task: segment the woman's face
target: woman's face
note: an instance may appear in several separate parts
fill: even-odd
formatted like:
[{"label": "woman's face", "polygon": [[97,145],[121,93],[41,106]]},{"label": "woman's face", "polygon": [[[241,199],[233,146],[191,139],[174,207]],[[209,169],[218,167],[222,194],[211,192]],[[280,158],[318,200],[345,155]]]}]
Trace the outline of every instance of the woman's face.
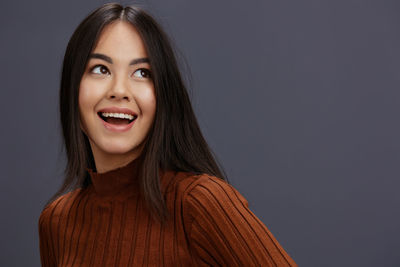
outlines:
[{"label": "woman's face", "polygon": [[151,77],[150,66],[144,44],[135,28],[127,22],[117,21],[106,26],[100,36],[98,42],[91,55],[81,81],[79,91],[79,106],[81,121],[81,127],[88,137],[96,164],[97,172],[103,172],[124,165],[140,155],[147,135],[153,123],[156,109],[156,101],[153,82]]}]

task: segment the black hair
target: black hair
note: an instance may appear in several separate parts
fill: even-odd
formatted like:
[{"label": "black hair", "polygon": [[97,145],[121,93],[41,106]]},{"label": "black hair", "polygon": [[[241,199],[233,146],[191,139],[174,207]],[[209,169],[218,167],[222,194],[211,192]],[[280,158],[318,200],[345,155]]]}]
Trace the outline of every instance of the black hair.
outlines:
[{"label": "black hair", "polygon": [[159,25],[147,12],[135,6],[125,6],[115,3],[110,3],[97,8],[82,21],[73,34],[69,42],[65,53],[62,70],[59,99],[60,115],[64,145],[66,151],[67,161],[64,180],[62,185],[49,202],[53,200],[70,189],[85,188],[92,182],[86,168],[96,169],[88,138],[81,129],[78,102],[79,86],[90,55],[104,27],[112,22],[119,20],[126,21],[135,27],[144,42],[151,67],[156,99],[156,112],[153,124],[149,131],[145,145],[142,152],[142,163],[139,173],[140,191],[152,215],[158,218],[162,223],[168,218],[168,212],[160,189],[159,168],[200,174],[205,173],[226,180],[225,175],[217,163],[212,152],[202,134],[196,118],[169,38]]}]

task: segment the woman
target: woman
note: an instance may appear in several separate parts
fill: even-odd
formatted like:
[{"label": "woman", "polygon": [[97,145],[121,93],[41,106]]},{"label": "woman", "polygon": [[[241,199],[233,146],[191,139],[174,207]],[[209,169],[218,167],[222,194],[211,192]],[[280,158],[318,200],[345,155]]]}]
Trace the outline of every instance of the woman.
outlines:
[{"label": "woman", "polygon": [[124,7],[118,4],[106,4],[93,12],[80,24],[70,39],[64,58],[60,92],[60,111],[63,134],[68,161],[64,184],[42,211],[39,222],[41,262],[43,266],[263,266],[297,266],[258,218],[249,210],[247,201],[230,185],[225,181],[199,128],[177,65],[173,51],[167,37],[160,27],[147,13],[133,6]]}]

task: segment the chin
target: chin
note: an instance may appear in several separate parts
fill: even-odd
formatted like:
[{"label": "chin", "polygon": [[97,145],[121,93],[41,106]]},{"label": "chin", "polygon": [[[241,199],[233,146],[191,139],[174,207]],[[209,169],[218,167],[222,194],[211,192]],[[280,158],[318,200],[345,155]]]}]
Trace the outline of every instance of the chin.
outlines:
[{"label": "chin", "polygon": [[107,153],[110,154],[126,154],[134,150],[136,150],[136,147],[126,146],[115,146],[109,145],[103,149],[102,150]]},{"label": "chin", "polygon": [[111,154],[122,154],[133,153],[133,151],[139,150],[139,146],[137,143],[127,144],[127,142],[106,142],[104,145],[99,147],[100,149],[106,153]]}]

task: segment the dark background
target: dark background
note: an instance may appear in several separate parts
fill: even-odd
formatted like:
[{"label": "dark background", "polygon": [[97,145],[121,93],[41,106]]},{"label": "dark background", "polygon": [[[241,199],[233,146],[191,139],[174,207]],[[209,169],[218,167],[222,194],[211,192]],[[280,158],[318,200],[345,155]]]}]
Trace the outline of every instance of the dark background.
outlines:
[{"label": "dark background", "polygon": [[[191,87],[193,103],[205,136],[226,170],[231,182],[247,199],[252,210],[267,226],[286,250],[300,266],[400,266],[399,162],[400,158],[399,93],[400,1],[339,0],[211,1],[156,0],[150,1],[135,1],[156,17],[170,35],[190,66],[193,78]],[[37,224],[39,215],[46,201],[60,185],[65,160],[60,151],[61,142],[58,118],[58,88],[63,54],[73,30],[88,13],[107,1],[1,1],[0,31],[1,126],[1,180],[0,193],[1,221],[0,266],[40,266]],[[125,4],[135,2],[119,1]]]}]

